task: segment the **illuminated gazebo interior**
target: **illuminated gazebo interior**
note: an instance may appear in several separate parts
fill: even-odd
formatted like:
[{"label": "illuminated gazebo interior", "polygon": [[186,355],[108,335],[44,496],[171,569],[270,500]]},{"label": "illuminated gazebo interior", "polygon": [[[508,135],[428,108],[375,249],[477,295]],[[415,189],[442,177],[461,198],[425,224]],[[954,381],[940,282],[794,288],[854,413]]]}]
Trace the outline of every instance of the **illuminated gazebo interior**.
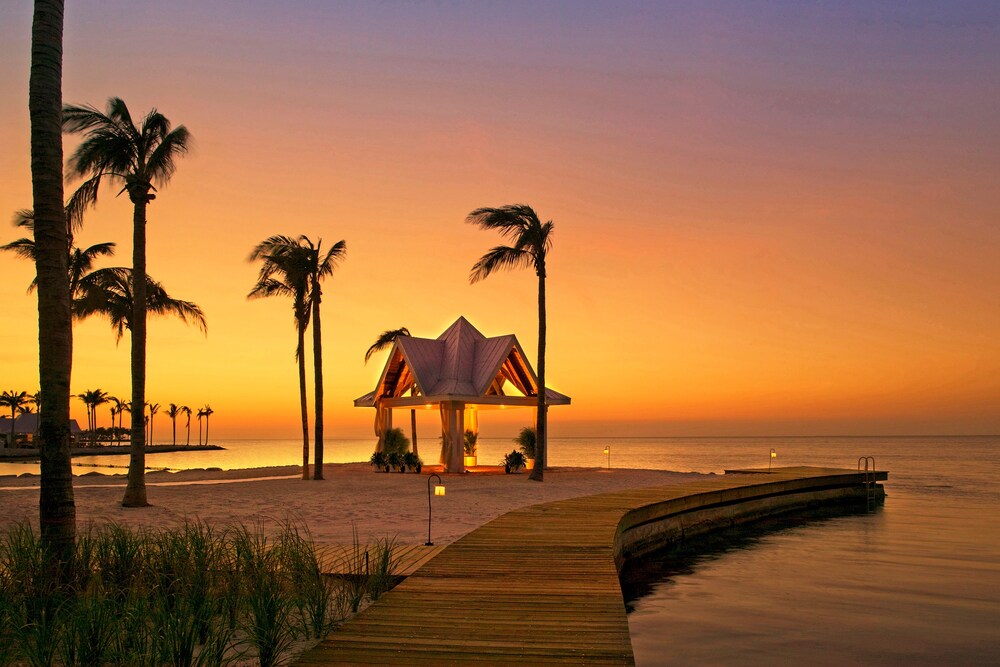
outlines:
[{"label": "illuminated gazebo interior", "polygon": [[[538,380],[522,348],[513,334],[487,338],[463,317],[459,318],[435,339],[401,336],[396,339],[375,389],[354,401],[355,407],[372,407],[376,408],[375,431],[380,451],[384,433],[392,428],[392,409],[439,408],[442,430],[441,463],[449,473],[464,471],[463,454],[464,431],[469,430],[478,433],[478,413],[480,409],[511,407],[537,408]],[[571,398],[546,387],[545,406],[569,404]]]}]

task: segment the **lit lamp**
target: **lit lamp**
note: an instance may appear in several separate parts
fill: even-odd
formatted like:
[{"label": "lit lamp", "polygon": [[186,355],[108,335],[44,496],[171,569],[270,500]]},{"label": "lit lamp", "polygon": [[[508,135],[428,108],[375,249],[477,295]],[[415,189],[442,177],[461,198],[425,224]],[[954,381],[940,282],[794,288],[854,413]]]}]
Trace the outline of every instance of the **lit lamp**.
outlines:
[{"label": "lit lamp", "polygon": [[606,446],[604,449],[603,454],[606,455],[607,459],[607,467],[610,471],[610,446]]},{"label": "lit lamp", "polygon": [[437,474],[432,474],[428,476],[427,482],[428,504],[428,539],[424,546],[433,546],[431,539],[431,526],[432,516],[431,493],[431,478],[436,478],[438,483],[439,484],[434,485],[433,494],[435,496],[445,496],[446,488],[443,484],[441,477]]},{"label": "lit lamp", "polygon": [[771,448],[770,451],[769,461],[768,472],[770,472],[772,462],[777,456],[776,452],[774,448]]}]

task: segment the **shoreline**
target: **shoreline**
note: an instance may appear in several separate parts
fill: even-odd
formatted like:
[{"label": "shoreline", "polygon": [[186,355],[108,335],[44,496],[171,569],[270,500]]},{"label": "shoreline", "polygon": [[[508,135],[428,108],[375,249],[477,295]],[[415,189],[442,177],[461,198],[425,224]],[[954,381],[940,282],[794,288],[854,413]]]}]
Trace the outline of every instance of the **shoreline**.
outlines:
[{"label": "shoreline", "polygon": [[[130,445],[124,444],[122,445],[102,445],[91,447],[74,447],[69,450],[71,458],[78,457],[101,456],[118,456],[130,454]],[[227,449],[219,445],[146,445],[145,454],[168,453],[190,451],[216,451]],[[37,462],[40,458],[40,450],[31,448],[22,448],[10,450],[3,447],[0,451],[0,462]]]},{"label": "shoreline", "polygon": [[[183,525],[184,521],[201,520],[216,525],[261,522],[273,528],[283,521],[294,520],[306,527],[314,540],[321,544],[352,544],[355,529],[362,543],[393,536],[399,544],[421,544],[426,542],[428,506],[427,482],[435,467],[425,467],[423,474],[375,473],[367,463],[325,464],[323,480],[301,480],[299,465],[229,470],[152,471],[146,474],[150,508],[124,509],[120,503],[125,476],[90,473],[73,476],[78,531],[85,531],[90,524],[116,523],[133,528],[160,528]],[[442,474],[447,495],[433,498],[433,531],[435,543],[447,544],[509,511],[539,503],[621,490],[715,478],[715,474],[685,473],[657,470],[585,468],[547,469],[544,483],[529,482],[527,473],[505,475],[502,471]],[[0,530],[25,520],[37,528],[37,475],[0,477],[5,492],[5,513],[0,519]]]}]

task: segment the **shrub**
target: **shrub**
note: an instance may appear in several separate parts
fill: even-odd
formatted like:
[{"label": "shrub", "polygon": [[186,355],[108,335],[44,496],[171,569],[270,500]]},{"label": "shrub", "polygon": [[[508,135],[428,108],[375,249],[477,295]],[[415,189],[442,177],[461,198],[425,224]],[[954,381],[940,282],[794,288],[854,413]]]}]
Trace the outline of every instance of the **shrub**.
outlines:
[{"label": "shrub", "polygon": [[464,452],[466,456],[472,456],[476,455],[478,435],[477,433],[467,429],[464,433]]},{"label": "shrub", "polygon": [[526,426],[521,429],[518,435],[514,440],[517,445],[526,458],[536,458],[536,432],[534,427]]},{"label": "shrub", "polygon": [[383,439],[383,450],[388,454],[397,453],[402,454],[408,450],[410,445],[409,440],[404,433],[401,428],[393,428],[386,432]]}]

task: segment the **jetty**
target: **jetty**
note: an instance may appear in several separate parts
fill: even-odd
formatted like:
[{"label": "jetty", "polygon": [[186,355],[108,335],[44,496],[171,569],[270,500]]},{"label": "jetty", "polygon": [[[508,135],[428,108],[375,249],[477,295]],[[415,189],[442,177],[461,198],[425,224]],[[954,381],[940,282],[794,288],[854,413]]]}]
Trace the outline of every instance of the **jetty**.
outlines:
[{"label": "jetty", "polygon": [[617,575],[623,562],[678,543],[697,535],[788,512],[841,503],[866,505],[882,501],[887,471],[864,471],[807,467],[739,470],[698,482],[621,491],[538,504],[507,513],[464,536],[424,560],[402,583],[342,626],[297,661],[298,665],[390,664],[395,665],[469,664],[574,665],[634,665],[625,607]]}]

